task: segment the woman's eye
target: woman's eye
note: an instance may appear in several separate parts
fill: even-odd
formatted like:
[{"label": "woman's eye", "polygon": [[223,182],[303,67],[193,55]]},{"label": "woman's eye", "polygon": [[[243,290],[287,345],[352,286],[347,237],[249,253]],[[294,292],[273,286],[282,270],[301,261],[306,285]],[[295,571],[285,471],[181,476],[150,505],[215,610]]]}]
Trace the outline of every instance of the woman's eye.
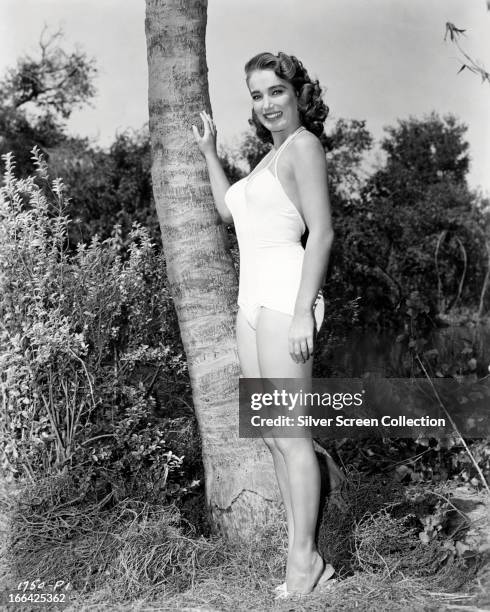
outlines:
[{"label": "woman's eye", "polygon": [[275,90],[274,89],[273,94],[278,94],[282,93],[282,90]]}]

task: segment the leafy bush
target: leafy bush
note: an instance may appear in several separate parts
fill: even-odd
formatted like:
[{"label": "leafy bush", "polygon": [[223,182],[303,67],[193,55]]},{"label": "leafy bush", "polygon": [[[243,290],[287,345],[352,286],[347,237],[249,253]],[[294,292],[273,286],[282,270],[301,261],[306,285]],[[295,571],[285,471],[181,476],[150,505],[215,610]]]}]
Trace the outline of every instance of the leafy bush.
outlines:
[{"label": "leafy bush", "polygon": [[107,151],[89,143],[87,139],[71,138],[50,150],[49,164],[51,175],[62,177],[70,193],[70,201],[67,210],[73,221],[68,230],[68,244],[71,250],[75,250],[77,243],[87,243],[97,233],[103,240],[111,236],[115,223],[120,227],[119,232],[124,246],[128,245],[131,240],[129,236],[133,222],[137,221],[146,228],[156,246],[160,247],[160,234],[156,210],[152,195],[151,176],[150,142],[148,127],[144,126],[141,130],[128,130],[118,134]]},{"label": "leafy bush", "polygon": [[[190,397],[190,388],[173,305],[168,292],[164,261],[154,248],[147,231],[136,223],[132,228],[127,256],[123,258],[118,232],[102,243],[96,236],[88,245],[79,245],[74,255],[65,251],[69,218],[64,214],[67,200],[62,180],[49,181],[47,167],[37,148],[32,151],[37,174],[22,180],[15,178],[12,154],[5,155],[6,169],[0,200],[0,384],[2,403],[0,421],[2,470],[12,479],[25,474],[33,480],[72,469],[79,475],[81,489],[112,492],[116,499],[129,495],[171,499],[186,492],[185,482],[195,479],[193,457],[185,467],[182,455],[195,454],[197,435],[192,419],[162,419],[158,414],[155,388],[157,381],[168,405]],[[151,378],[140,375],[143,370],[152,372]]]}]

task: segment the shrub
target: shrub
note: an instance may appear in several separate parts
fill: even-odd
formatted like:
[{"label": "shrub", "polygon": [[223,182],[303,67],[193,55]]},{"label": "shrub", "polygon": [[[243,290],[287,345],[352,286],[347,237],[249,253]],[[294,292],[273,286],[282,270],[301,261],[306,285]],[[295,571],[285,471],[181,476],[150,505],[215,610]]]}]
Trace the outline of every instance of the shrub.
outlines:
[{"label": "shrub", "polygon": [[[185,492],[185,468],[182,455],[195,454],[196,432],[192,419],[161,419],[158,414],[155,384],[163,385],[167,404],[190,397],[190,387],[173,305],[168,292],[164,262],[144,228],[134,223],[127,255],[123,258],[117,227],[110,238],[101,242],[96,235],[88,245],[79,245],[75,253],[69,254],[65,249],[69,220],[65,214],[67,199],[62,180],[49,181],[46,165],[38,150],[32,151],[37,174],[19,181],[14,174],[14,161],[11,154],[5,156],[6,170],[0,198],[0,383],[2,406],[0,421],[2,469],[10,479],[26,475],[32,480],[72,469],[80,475],[82,488],[114,493],[116,498],[135,496],[173,497]],[[171,445],[168,441],[169,429],[179,430]],[[191,472],[196,466],[189,461]]]}]

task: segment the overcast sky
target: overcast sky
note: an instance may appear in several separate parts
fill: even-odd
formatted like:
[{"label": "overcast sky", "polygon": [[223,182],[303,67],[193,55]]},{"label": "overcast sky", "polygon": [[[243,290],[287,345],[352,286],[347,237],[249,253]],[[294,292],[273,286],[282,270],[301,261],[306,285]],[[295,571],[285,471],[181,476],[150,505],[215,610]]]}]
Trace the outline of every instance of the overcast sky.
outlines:
[{"label": "overcast sky", "polygon": [[[244,81],[243,64],[258,51],[284,51],[298,56],[312,75],[320,79],[330,111],[326,130],[338,118],[366,119],[368,128],[378,141],[384,133],[382,128],[410,115],[420,118],[434,110],[441,114],[454,113],[467,125],[472,161],[469,179],[472,186],[481,186],[490,196],[490,85],[468,71],[458,74],[460,54],[454,45],[444,41],[445,24],[448,20],[467,32],[459,44],[490,71],[490,14],[483,0],[266,0],[209,0],[207,42],[210,91],[214,116],[222,142],[233,145],[248,126],[250,100]],[[40,33],[45,23],[54,29],[61,26],[65,33],[65,49],[73,48],[77,44],[97,61],[99,72],[94,107],[75,112],[69,123],[70,132],[92,137],[105,147],[113,140],[115,133],[129,127],[140,128],[148,120],[146,46],[144,28],[145,0],[0,0],[0,75],[23,53],[35,53]]]}]

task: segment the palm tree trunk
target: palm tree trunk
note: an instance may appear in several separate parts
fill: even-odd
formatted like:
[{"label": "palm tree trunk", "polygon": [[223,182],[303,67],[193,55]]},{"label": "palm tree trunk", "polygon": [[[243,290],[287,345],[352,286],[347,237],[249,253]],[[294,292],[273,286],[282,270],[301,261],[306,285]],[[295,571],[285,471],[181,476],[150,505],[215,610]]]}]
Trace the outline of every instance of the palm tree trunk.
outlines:
[{"label": "palm tree trunk", "polygon": [[269,453],[261,440],[238,439],[238,385],[239,369],[234,332],[237,280],[230,255],[225,245],[225,230],[214,207],[205,164],[193,140],[191,124],[198,123],[200,109],[210,111],[205,44],[207,0],[146,0],[146,31],[149,74],[149,108],[153,189],[161,231],[171,293],[174,299],[190,375],[195,410],[201,433],[203,459],[206,477],[206,495],[215,526],[230,538],[246,537],[261,523],[266,523],[277,510],[279,494]]}]

